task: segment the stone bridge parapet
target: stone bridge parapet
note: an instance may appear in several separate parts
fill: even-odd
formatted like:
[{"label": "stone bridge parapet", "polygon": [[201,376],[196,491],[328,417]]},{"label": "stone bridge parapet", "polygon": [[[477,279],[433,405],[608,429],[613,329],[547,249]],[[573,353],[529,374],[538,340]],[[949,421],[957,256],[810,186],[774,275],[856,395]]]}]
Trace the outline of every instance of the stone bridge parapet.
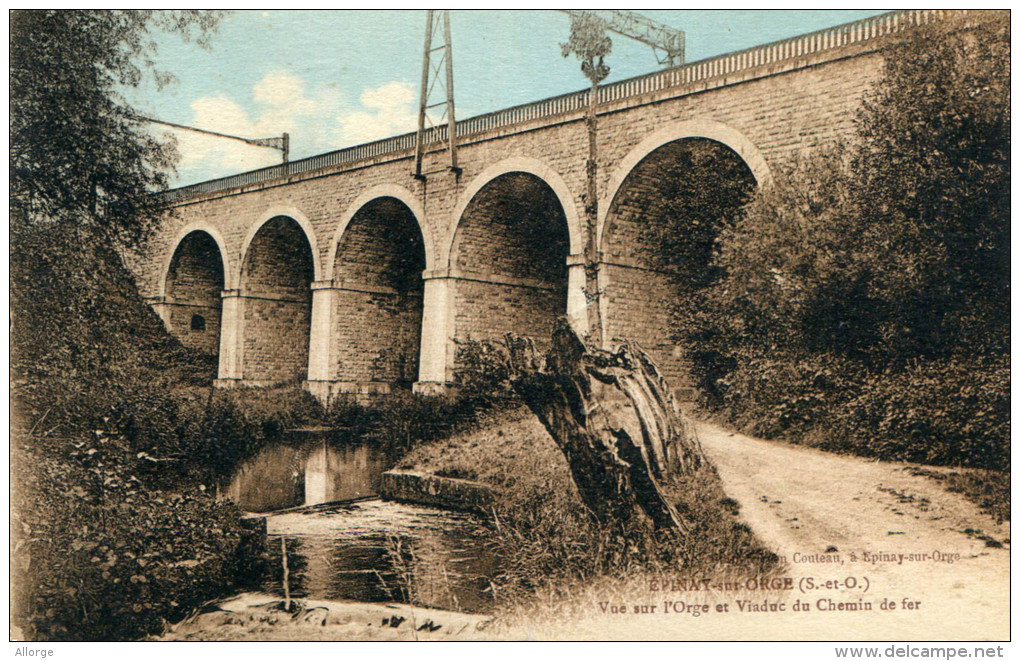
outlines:
[{"label": "stone bridge parapet", "polygon": [[[218,384],[225,387],[299,381],[323,401],[342,393],[369,397],[401,386],[434,393],[454,379],[459,341],[498,339],[508,330],[545,341],[555,319],[565,314],[580,333],[587,330],[583,259],[586,134],[584,123],[586,92],[578,92],[458,122],[459,172],[439,172],[419,181],[412,176],[414,136],[410,134],[170,191],[166,198],[171,208],[144,258],[132,263],[143,293],[181,342],[219,356]],[[768,185],[775,164],[852,134],[854,113],[881,73],[884,49],[910,27],[942,20],[967,20],[967,13],[909,9],[603,86],[599,106],[599,285],[604,324],[602,343],[625,337],[639,342],[653,355],[674,387],[689,386],[682,349],[669,341],[670,276],[655,269],[642,225],[654,221],[657,168],[667,166],[671,146],[695,139],[718,143],[743,162],[757,186]],[[444,154],[437,149],[426,152],[426,171],[440,170]]]}]

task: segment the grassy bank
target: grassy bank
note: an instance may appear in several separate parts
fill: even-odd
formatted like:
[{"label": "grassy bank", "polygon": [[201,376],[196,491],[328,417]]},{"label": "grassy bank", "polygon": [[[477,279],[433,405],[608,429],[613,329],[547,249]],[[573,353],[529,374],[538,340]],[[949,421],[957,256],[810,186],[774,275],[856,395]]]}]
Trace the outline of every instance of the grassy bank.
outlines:
[{"label": "grassy bank", "polygon": [[162,323],[143,300],[119,256],[104,242],[12,221],[11,281],[12,489],[12,622],[24,637],[34,640],[127,640],[142,637],[207,600],[244,583],[258,560],[258,535],[251,535],[233,504],[216,501],[209,486],[228,461],[217,441],[244,424],[235,407],[211,396],[216,359],[188,350],[166,333]]},{"label": "grassy bank", "polygon": [[1010,484],[1011,476],[1009,472],[974,469],[951,469],[939,467],[914,467],[909,469],[912,474],[928,477],[942,485],[947,491],[960,494],[980,507],[982,511],[990,515],[1000,523],[1010,520],[1011,498]]},{"label": "grassy bank", "polygon": [[590,612],[606,597],[647,594],[648,577],[662,573],[720,577],[757,575],[777,569],[777,558],[760,544],[739,518],[739,504],[726,497],[711,465],[667,485],[668,494],[693,528],[687,536],[661,531],[651,538],[637,531],[598,525],[587,513],[573,483],[565,459],[540,422],[522,405],[483,415],[470,428],[439,442],[416,447],[398,464],[399,468],[480,481],[493,487],[496,499],[491,525],[493,538],[502,561],[501,573],[492,582],[502,622],[514,622],[541,613],[540,622]]}]

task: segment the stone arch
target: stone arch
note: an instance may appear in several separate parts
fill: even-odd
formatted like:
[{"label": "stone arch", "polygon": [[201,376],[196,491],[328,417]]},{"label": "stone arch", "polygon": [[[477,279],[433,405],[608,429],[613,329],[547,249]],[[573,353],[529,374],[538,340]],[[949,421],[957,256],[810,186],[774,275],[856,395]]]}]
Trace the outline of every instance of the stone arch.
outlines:
[{"label": "stone arch", "polygon": [[287,214],[278,214],[265,219],[245,241],[238,279],[238,287],[243,304],[241,318],[241,379],[253,385],[263,385],[304,379],[307,375],[311,317],[311,284],[318,276],[314,237],[306,223]]},{"label": "stone arch", "polygon": [[415,199],[397,186],[376,187],[356,200],[338,228],[336,242],[331,249],[328,277],[332,278],[332,302],[335,325],[330,334],[330,371],[345,388],[363,388],[367,383],[396,385],[408,388],[417,380],[424,304],[424,273],[428,259],[427,242],[422,231],[421,205],[407,203]]},{"label": "stone arch", "polygon": [[[600,284],[604,326],[603,342],[624,338],[638,341],[656,359],[662,373],[674,386],[689,387],[692,382],[683,348],[672,342],[670,318],[685,286],[697,287],[707,276],[712,247],[711,234],[685,235],[682,243],[667,243],[669,252],[662,252],[659,241],[672,241],[675,235],[656,235],[654,228],[669,214],[677,212],[673,200],[682,191],[696,198],[704,189],[705,179],[697,179],[693,189],[677,167],[696,168],[690,172],[725,173],[716,183],[721,189],[744,190],[771,182],[769,169],[759,150],[738,131],[713,120],[678,122],[648,136],[626,155],[614,172],[599,210]],[[705,223],[691,227],[708,228],[713,226]]]},{"label": "stone arch", "polygon": [[[529,336],[541,344],[548,340],[555,318],[568,313],[569,256],[580,249],[580,229],[571,196],[560,178],[530,159],[510,159],[487,169],[467,188],[455,214],[455,227],[445,255],[450,290],[447,294],[451,312],[448,329],[454,340],[478,340],[501,339],[507,331]],[[447,349],[454,354],[448,364],[451,368],[456,362],[455,344]]]},{"label": "stone arch", "polygon": [[451,216],[450,232],[443,250],[440,256],[442,265],[449,269],[452,265],[451,259],[461,220],[467,207],[482,188],[495,179],[505,174],[517,172],[530,174],[542,180],[556,195],[565,214],[570,246],[570,254],[578,254],[583,250],[581,220],[576,207],[574,196],[560,174],[545,163],[537,159],[525,157],[515,157],[503,160],[488,167],[475,177],[461,195],[457,206]]},{"label": "stone arch", "polygon": [[294,221],[302,230],[311,248],[312,252],[314,275],[314,280],[322,280],[322,274],[318,241],[313,226],[306,216],[298,209],[290,205],[273,205],[259,216],[258,220],[250,226],[241,245],[240,256],[237,268],[237,276],[235,281],[238,287],[241,287],[241,275],[251,242],[266,223],[278,217],[287,217]]},{"label": "stone arch", "polygon": [[706,119],[675,122],[654,132],[645,138],[624,157],[614,170],[599,206],[598,231],[598,246],[604,247],[607,236],[606,220],[613,202],[628,176],[643,160],[653,152],[670,143],[689,138],[704,138],[723,144],[737,154],[746,163],[759,186],[768,186],[772,180],[771,171],[764,157],[756,145],[741,132],[721,122]]},{"label": "stone arch", "polygon": [[400,201],[409,209],[414,216],[425,242],[426,268],[430,269],[435,268],[435,252],[425,230],[425,211],[419,199],[407,189],[395,184],[380,184],[369,189],[360,194],[347,208],[340,220],[333,235],[329,248],[324,271],[326,277],[331,277],[334,271],[337,248],[347,227],[356,214],[366,205],[379,198],[389,197]]},{"label": "stone arch", "polygon": [[215,242],[218,247],[224,270],[224,289],[236,288],[235,275],[225,243],[221,233],[216,227],[206,221],[196,221],[190,223],[178,231],[170,245],[173,248],[166,253],[160,272],[160,279],[158,285],[158,293],[161,298],[167,295],[166,288],[167,278],[172,261],[182,241],[191,233],[201,231],[210,236]]},{"label": "stone arch", "polygon": [[216,230],[201,223],[193,223],[183,229],[173,243],[173,249],[168,255],[160,286],[160,298],[163,309],[161,314],[168,330],[186,346],[215,357],[219,353],[222,310],[222,294],[228,269],[222,239]]}]

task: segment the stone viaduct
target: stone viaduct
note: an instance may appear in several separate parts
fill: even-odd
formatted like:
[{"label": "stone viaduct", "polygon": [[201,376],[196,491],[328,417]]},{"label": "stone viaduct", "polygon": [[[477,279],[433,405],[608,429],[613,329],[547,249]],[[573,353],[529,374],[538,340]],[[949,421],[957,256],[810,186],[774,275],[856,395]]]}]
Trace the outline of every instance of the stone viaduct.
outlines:
[{"label": "stone viaduct", "polygon": [[[547,339],[553,319],[565,314],[578,331],[586,331],[583,259],[587,92],[578,92],[473,118],[458,123],[460,173],[441,171],[446,154],[436,149],[426,155],[425,170],[438,170],[422,181],[413,178],[413,133],[170,191],[171,209],[146,254],[132,265],[142,291],[169,328],[185,344],[218,355],[218,385],[226,387],[298,381],[323,401],[342,392],[365,396],[404,386],[424,392],[440,390],[454,378],[457,339],[499,339],[506,330]],[[675,147],[687,140],[714,140],[743,162],[758,185],[767,185],[774,164],[851,132],[855,110],[881,72],[882,51],[908,27],[944,19],[945,12],[912,10],[889,14],[603,86],[599,106],[599,276],[605,345],[617,338],[635,339],[652,352],[675,387],[686,386],[682,347],[672,346],[668,330],[668,277],[650,263],[643,226],[655,220],[656,174],[675,158]]]}]

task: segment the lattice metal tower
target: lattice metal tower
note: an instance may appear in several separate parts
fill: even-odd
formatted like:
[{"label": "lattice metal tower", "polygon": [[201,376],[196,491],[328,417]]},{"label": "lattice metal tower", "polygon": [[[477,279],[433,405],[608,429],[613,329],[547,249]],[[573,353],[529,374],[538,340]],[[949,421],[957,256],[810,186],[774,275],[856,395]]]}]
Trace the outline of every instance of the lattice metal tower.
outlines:
[{"label": "lattice metal tower", "polygon": [[[458,173],[456,134],[450,19],[449,10],[427,10],[425,38],[416,142],[414,177],[424,179],[427,175],[448,170]],[[432,144],[438,141],[443,142],[449,156],[449,166],[438,170],[423,172],[423,162],[427,143]]]}]

